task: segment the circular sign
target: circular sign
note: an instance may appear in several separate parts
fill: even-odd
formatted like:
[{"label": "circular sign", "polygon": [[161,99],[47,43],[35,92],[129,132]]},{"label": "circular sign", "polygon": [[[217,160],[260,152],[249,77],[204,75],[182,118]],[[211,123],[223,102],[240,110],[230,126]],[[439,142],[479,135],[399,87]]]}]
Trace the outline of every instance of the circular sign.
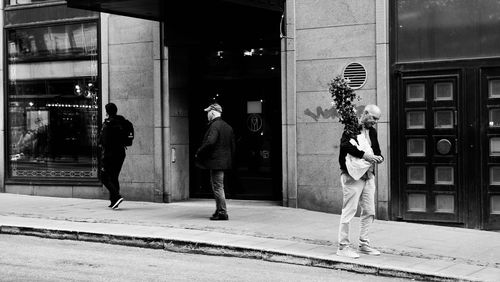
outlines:
[{"label": "circular sign", "polygon": [[437,142],[437,150],[440,154],[445,155],[449,153],[452,145],[450,141],[446,139],[442,139]]},{"label": "circular sign", "polygon": [[257,114],[250,114],[247,119],[247,127],[250,131],[255,132],[259,132],[257,131],[261,130],[263,123],[262,118]]}]

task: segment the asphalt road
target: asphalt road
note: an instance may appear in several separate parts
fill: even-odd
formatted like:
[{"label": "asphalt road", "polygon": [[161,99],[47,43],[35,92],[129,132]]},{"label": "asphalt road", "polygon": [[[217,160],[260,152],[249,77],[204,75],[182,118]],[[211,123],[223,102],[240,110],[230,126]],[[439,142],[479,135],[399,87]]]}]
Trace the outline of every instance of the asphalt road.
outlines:
[{"label": "asphalt road", "polygon": [[260,260],[240,258],[168,252],[169,251],[95,243],[65,240],[47,239],[26,236],[0,235],[0,281],[309,281],[405,281],[400,279],[359,274],[336,270],[279,263],[268,262]]}]

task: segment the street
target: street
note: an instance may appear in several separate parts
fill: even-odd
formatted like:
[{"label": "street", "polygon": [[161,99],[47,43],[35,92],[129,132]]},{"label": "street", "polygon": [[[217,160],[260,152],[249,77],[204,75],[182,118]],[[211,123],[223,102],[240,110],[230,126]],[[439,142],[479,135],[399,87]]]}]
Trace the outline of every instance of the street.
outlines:
[{"label": "street", "polygon": [[404,280],[385,277],[380,277],[335,270],[231,257],[211,256],[170,252],[159,250],[66,240],[45,239],[27,236],[0,235],[0,281],[7,281],[404,281]]}]

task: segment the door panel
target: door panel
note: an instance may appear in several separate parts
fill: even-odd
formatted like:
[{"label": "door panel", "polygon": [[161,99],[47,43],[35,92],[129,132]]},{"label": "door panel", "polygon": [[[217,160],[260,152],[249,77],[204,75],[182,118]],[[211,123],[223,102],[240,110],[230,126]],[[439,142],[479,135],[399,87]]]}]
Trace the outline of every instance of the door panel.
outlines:
[{"label": "door panel", "polygon": [[459,141],[461,139],[458,125],[459,109],[459,73],[436,74],[423,72],[418,74],[402,75],[399,84],[399,116],[401,116],[399,141],[401,149],[399,159],[401,163],[399,168],[402,210],[403,220],[433,221],[457,223],[462,221],[460,199],[462,185],[459,162],[460,158]]},{"label": "door panel", "polygon": [[481,134],[480,134],[482,149],[481,153],[482,157],[482,183],[481,183],[483,199],[483,215],[486,229],[500,229],[500,68],[481,69],[481,97],[480,114],[481,112],[480,122]]}]

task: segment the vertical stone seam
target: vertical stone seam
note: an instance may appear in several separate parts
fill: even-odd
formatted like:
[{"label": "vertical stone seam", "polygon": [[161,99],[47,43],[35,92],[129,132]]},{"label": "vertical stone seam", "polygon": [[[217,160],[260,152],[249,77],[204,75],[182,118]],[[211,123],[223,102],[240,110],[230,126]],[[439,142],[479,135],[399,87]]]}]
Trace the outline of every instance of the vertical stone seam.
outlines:
[{"label": "vertical stone seam", "polygon": [[287,168],[286,174],[282,175],[287,178],[286,189],[286,193],[282,196],[286,198],[289,207],[298,207],[297,198],[298,189],[297,180],[297,136],[296,131],[297,117],[296,76],[296,28],[295,24],[296,18],[296,0],[290,0],[285,2],[286,18],[286,36],[285,40],[286,58],[286,106],[283,111],[286,111],[285,119],[286,139],[286,151],[284,152],[287,156],[286,159],[287,163],[283,166]]},{"label": "vertical stone seam", "polygon": [[6,123],[5,114],[5,95],[6,95],[4,79],[5,79],[4,58],[4,49],[6,37],[3,35],[4,27],[4,0],[0,0],[0,28],[2,31],[2,43],[0,47],[0,81],[2,86],[0,98],[0,113],[2,117],[2,122],[0,126],[0,163],[1,161],[0,170],[0,192],[5,192],[5,174],[7,163],[5,155],[6,154],[5,133],[5,121]]},{"label": "vertical stone seam", "polygon": [[[377,169],[377,192],[376,196],[377,218],[389,219],[388,201],[390,202],[390,152],[390,125],[389,121],[390,113],[390,101],[389,96],[390,90],[389,77],[390,73],[388,60],[389,56],[388,51],[389,19],[388,15],[389,11],[389,0],[378,0],[375,6],[376,20],[376,42],[375,46],[376,62],[376,100],[378,105],[383,104],[383,108],[387,111],[383,113],[386,117],[383,123],[387,125],[384,127],[386,132],[381,132],[385,139],[381,141],[386,145],[383,149],[385,160],[383,164],[386,175],[381,177],[379,173],[379,169]],[[379,197],[382,193],[387,194],[383,198],[388,200],[379,201]],[[381,203],[385,203],[386,208],[381,208]],[[381,187],[385,188],[382,191]],[[381,135],[379,131],[379,136]]]}]

